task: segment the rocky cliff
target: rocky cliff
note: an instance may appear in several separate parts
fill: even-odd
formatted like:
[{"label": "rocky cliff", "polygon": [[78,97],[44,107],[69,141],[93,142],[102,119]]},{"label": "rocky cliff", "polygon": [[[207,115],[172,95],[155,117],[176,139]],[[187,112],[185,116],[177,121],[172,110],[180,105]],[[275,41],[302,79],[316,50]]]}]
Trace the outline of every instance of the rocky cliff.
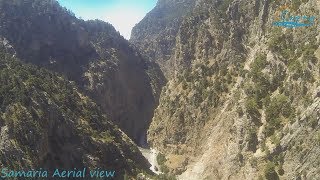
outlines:
[{"label": "rocky cliff", "polygon": [[188,15],[191,11],[195,3],[195,0],[179,0],[175,1],[167,0],[159,0],[155,8],[150,12],[134,27],[132,31],[132,35],[130,41],[137,46],[140,51],[149,59],[157,62],[168,79],[172,76],[172,72],[173,62],[172,55],[174,54],[174,50],[176,42],[176,38],[179,28],[184,16]]},{"label": "rocky cliff", "polygon": [[[159,1],[156,7],[134,28],[131,41],[142,50],[144,54],[160,64],[162,69],[167,72],[169,81],[162,91],[159,106],[156,110],[148,135],[149,144],[162,152],[161,159],[161,170],[177,175],[181,179],[319,179],[320,170],[319,165],[319,105],[320,91],[319,51],[319,16],[320,4],[317,0],[295,1],[276,1],[266,0],[262,1],[252,0],[248,1],[228,0],[197,0],[191,3],[176,1]],[[310,24],[306,27],[289,28],[276,26],[272,23],[280,20],[283,9],[300,18],[296,21]],[[284,18],[290,20],[288,13]]]},{"label": "rocky cliff", "polygon": [[17,0],[0,0],[0,35],[5,38],[14,48],[18,57],[25,62],[34,64],[62,74],[68,79],[76,82],[80,89],[96,101],[103,111],[105,113],[109,115],[111,120],[116,124],[137,143],[141,145],[145,145],[145,135],[153,114],[153,110],[157,105],[161,87],[164,83],[164,78],[159,68],[155,63],[144,59],[110,24],[100,21],[84,21],[76,18],[72,13],[60,6],[56,0],[33,0],[29,1]]},{"label": "rocky cliff", "polygon": [[0,141],[0,163],[2,168],[18,171],[35,169],[52,171],[57,168],[66,170],[81,169],[85,167],[92,170],[98,168],[111,171],[115,171],[115,179],[122,179],[126,176],[129,177],[134,177],[139,173],[148,169],[148,162],[142,155],[133,141],[116,126],[102,112],[95,102],[94,102],[87,96],[81,93],[74,83],[66,80],[58,74],[31,65],[27,65],[12,57],[12,54],[5,53],[13,47],[2,40],[0,46]]}]

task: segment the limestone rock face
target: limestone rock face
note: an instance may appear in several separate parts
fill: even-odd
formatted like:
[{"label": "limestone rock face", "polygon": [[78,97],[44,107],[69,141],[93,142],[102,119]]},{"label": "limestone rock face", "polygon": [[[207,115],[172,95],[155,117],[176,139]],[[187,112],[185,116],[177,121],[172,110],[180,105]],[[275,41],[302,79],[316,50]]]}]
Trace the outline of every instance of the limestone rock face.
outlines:
[{"label": "limestone rock face", "polygon": [[70,12],[60,6],[56,0],[34,0],[28,1],[18,0],[14,1],[8,0],[1,0],[0,3],[0,35],[8,41],[14,48],[18,57],[25,62],[34,64],[62,74],[68,79],[76,82],[80,89],[96,101],[105,113],[109,115],[111,120],[133,139],[137,143],[141,145],[145,144],[145,135],[153,114],[153,110],[157,106],[161,88],[164,83],[164,78],[159,68],[154,62],[150,62],[142,57],[137,50],[130,45],[110,24],[100,21],[85,21],[78,19]]},{"label": "limestone rock face", "polygon": [[[148,142],[167,157],[163,165],[167,167],[170,173],[175,174],[181,179],[257,179],[261,178],[272,179],[319,179],[319,145],[319,88],[320,84],[319,57],[319,21],[307,27],[287,28],[274,26],[273,22],[281,20],[279,16],[284,8],[290,11],[291,15],[305,15],[304,23],[312,23],[311,16],[319,17],[319,1],[313,0],[300,2],[278,1],[197,0],[192,3],[173,3],[179,1],[159,1],[156,7],[134,28],[131,40],[137,46],[152,60],[158,62],[168,77],[168,83],[162,90],[159,105],[155,112],[148,134]],[[159,16],[164,14],[169,17],[166,10],[170,8],[174,18],[165,20],[160,26],[155,22],[162,22]],[[183,12],[178,11],[179,7],[186,5]],[[160,38],[161,42],[157,40],[162,34],[168,38]]]}]

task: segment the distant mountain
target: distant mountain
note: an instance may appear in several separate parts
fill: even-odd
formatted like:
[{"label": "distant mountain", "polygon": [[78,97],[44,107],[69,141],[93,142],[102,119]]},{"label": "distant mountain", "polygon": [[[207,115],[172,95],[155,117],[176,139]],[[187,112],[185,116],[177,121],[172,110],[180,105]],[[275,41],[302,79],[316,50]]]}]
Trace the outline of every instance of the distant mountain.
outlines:
[{"label": "distant mountain", "polygon": [[[57,168],[67,170],[79,169],[85,167],[92,170],[97,169],[115,171],[116,179],[123,179],[126,174],[129,177],[134,177],[140,172],[148,170],[148,162],[142,155],[134,143],[105,116],[97,105],[87,96],[81,93],[74,83],[66,80],[56,73],[51,72],[44,69],[22,63],[11,55],[6,53],[8,49],[8,44],[2,41],[0,46],[0,142],[0,161],[1,167],[16,171],[27,170],[47,170],[52,171]],[[6,48],[2,44],[6,44]]]},{"label": "distant mountain", "polygon": [[320,2],[316,0],[290,1],[251,0],[247,1],[229,0],[199,0],[189,1],[159,0],[157,5],[133,30],[131,40],[149,59],[158,62],[168,78],[168,82],[162,91],[159,105],[155,112],[148,134],[148,141],[152,147],[160,151],[159,162],[163,171],[176,175],[182,180],[210,179],[320,179],[320,145],[319,111],[320,105],[320,62],[319,21],[315,20],[312,26],[291,29],[272,25],[286,8],[291,16],[305,17],[299,20],[310,24],[313,18],[319,19]]},{"label": "distant mountain", "polygon": [[179,30],[179,27],[183,19],[183,17],[191,13],[192,9],[195,5],[195,0],[159,0],[155,8],[150,12],[133,28],[131,37],[129,41],[137,46],[142,53],[152,61],[156,61],[160,66],[167,78],[171,77],[173,73],[172,69],[174,66],[172,58],[173,58],[176,41],[176,37]]},{"label": "distant mountain", "polygon": [[13,47],[18,58],[25,62],[37,65],[62,74],[68,79],[76,82],[80,89],[92,98],[110,118],[118,126],[131,138],[140,145],[145,145],[145,135],[153,115],[153,111],[158,103],[161,88],[164,83],[164,78],[159,68],[155,63],[146,60],[109,24],[98,20],[92,21],[85,21],[77,19],[73,14],[60,6],[56,0],[0,0],[0,35],[6,39]]}]

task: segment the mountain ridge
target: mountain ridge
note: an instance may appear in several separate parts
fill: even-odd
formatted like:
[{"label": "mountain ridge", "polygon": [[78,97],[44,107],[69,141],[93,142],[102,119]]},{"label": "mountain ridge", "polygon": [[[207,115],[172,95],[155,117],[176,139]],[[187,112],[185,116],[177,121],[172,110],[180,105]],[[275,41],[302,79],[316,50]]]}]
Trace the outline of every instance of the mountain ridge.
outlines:
[{"label": "mountain ridge", "polygon": [[0,164],[8,169],[13,169],[17,171],[24,169],[33,169],[42,168],[43,170],[52,171],[57,168],[62,169],[86,168],[93,169],[98,167],[116,171],[114,179],[123,179],[124,176],[134,177],[139,173],[148,169],[148,162],[142,155],[132,140],[117,127],[104,115],[96,104],[89,98],[80,92],[74,83],[66,80],[58,74],[46,70],[32,65],[28,65],[21,62],[10,54],[7,54],[3,45],[0,49],[0,81],[1,85],[0,92],[0,137]]},{"label": "mountain ridge", "polygon": [[111,120],[116,124],[138,144],[145,145],[145,134],[152,118],[154,109],[158,102],[159,92],[165,81],[163,76],[158,66],[153,62],[145,60],[134,47],[127,42],[111,25],[102,21],[85,21],[77,19],[74,14],[59,5],[58,1],[52,0],[13,1],[3,0],[0,3],[0,7],[2,14],[0,16],[0,35],[6,38],[10,44],[14,47],[17,57],[25,62],[34,64],[62,74],[70,80],[75,81],[82,91],[95,100],[105,113],[109,115]]}]

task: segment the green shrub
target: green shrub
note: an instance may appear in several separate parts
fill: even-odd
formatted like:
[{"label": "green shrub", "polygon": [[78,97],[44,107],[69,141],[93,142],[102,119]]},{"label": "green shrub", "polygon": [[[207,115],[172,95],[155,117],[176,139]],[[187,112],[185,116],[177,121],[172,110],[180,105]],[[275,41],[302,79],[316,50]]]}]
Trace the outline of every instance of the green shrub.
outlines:
[{"label": "green shrub", "polygon": [[239,161],[242,165],[244,162],[244,157],[242,153],[240,151],[237,155],[238,162]]},{"label": "green shrub", "polygon": [[229,6],[233,0],[223,0],[225,1],[220,1],[220,2],[217,7],[219,15],[223,18],[226,18],[226,12]]},{"label": "green shrub", "polygon": [[248,98],[246,101],[246,109],[248,114],[252,119],[255,124],[258,124],[262,122],[260,120],[261,116],[261,115],[258,109],[258,105],[255,99],[253,98]]},{"label": "green shrub", "polygon": [[317,114],[313,114],[307,118],[308,122],[309,125],[314,129],[317,127],[318,123],[318,118]]},{"label": "green shrub", "polygon": [[251,128],[250,130],[249,128],[248,137],[248,146],[249,150],[250,150],[254,152],[257,150],[258,140],[257,134],[255,128]]},{"label": "green shrub", "polygon": [[164,154],[160,153],[158,153],[157,158],[156,156],[157,162],[160,166],[164,164],[167,160]]},{"label": "green shrub", "polygon": [[280,139],[274,134],[270,137],[272,142],[272,143],[277,146],[280,145]]},{"label": "green shrub", "polygon": [[284,171],[283,166],[282,164],[278,166],[278,173],[280,176],[284,175]]},{"label": "green shrub", "polygon": [[296,11],[299,9],[301,2],[300,0],[292,0],[292,8],[295,12]]},{"label": "green shrub", "polygon": [[315,80],[311,71],[307,69],[306,68],[303,72],[302,76],[302,80],[306,81],[307,82],[314,83],[315,81]]},{"label": "green shrub", "polygon": [[304,47],[303,56],[303,60],[306,62],[311,62],[312,64],[316,64],[318,60],[315,55],[314,53],[315,53],[317,46],[316,48],[312,47],[309,46],[311,45],[306,45],[306,47]]},{"label": "green shrub", "polygon": [[267,147],[264,139],[260,144],[261,148],[262,153],[263,152],[267,150]]},{"label": "green shrub", "polygon": [[263,105],[266,107],[268,107],[271,101],[270,95],[267,95],[263,100]]},{"label": "green shrub", "polygon": [[294,56],[295,58],[295,48],[296,50],[295,44],[293,41],[294,38],[293,37],[292,33],[287,32],[286,34],[283,34],[281,28],[274,28],[272,32],[271,31],[270,39],[268,43],[269,48],[274,52],[279,54],[284,58],[282,59],[287,65],[288,60],[293,58]]},{"label": "green shrub", "polygon": [[182,89],[185,90],[186,90],[188,85],[186,81],[187,80],[182,80]]},{"label": "green shrub", "polygon": [[320,147],[320,130],[317,134],[316,138],[316,142]]},{"label": "green shrub", "polygon": [[293,115],[293,109],[290,104],[288,97],[282,94],[275,96],[270,102],[269,106],[266,109],[266,119],[267,123],[266,130],[266,134],[267,136],[271,136],[274,132],[276,130],[281,128],[281,116],[283,116],[287,118],[291,116],[292,113]]},{"label": "green shrub", "polygon": [[241,117],[245,114],[244,113],[241,107],[238,107],[237,110],[238,116]]},{"label": "green shrub", "polygon": [[160,166],[160,171],[166,174],[170,173],[169,172],[169,170],[167,166],[163,164],[163,165]]},{"label": "green shrub", "polygon": [[293,79],[296,80],[300,77],[302,77],[303,69],[302,71],[302,66],[299,60],[295,59],[289,62],[288,70],[293,73],[294,73],[293,75]]},{"label": "green shrub", "polygon": [[264,172],[264,175],[267,180],[278,180],[279,178],[279,177],[276,171],[275,170],[275,166],[273,162],[268,162],[266,165]]},{"label": "green shrub", "polygon": [[261,71],[265,68],[267,64],[266,55],[264,54],[258,54],[254,61],[252,63],[250,67],[251,69],[251,76],[253,77],[253,81],[254,80],[260,76],[261,76]]},{"label": "green shrub", "polygon": [[249,161],[251,166],[254,168],[258,167],[257,166],[257,164],[258,162],[256,157],[252,157]]},{"label": "green shrub", "polygon": [[275,68],[273,68],[271,69],[272,73],[271,73],[273,77],[271,81],[270,87],[270,91],[272,92],[276,90],[277,90],[278,87],[282,87],[283,86],[283,82],[286,76],[286,69],[284,68],[285,67],[280,65]]},{"label": "green shrub", "polygon": [[260,108],[262,107],[262,102],[263,98],[264,98],[269,95],[270,84],[267,78],[263,76],[261,76],[258,80],[258,81],[255,85],[254,89],[255,93],[255,97]]},{"label": "green shrub", "polygon": [[176,177],[174,175],[168,174],[161,174],[157,176],[156,179],[157,180],[176,180]]},{"label": "green shrub", "polygon": [[285,154],[281,153],[277,155],[274,155],[272,158],[273,163],[278,166],[282,166],[284,162],[284,155]]},{"label": "green shrub", "polygon": [[269,118],[268,123],[265,128],[265,133],[268,137],[269,136],[273,135],[276,130],[279,129],[280,129],[281,125],[281,121],[280,118],[272,118],[274,119],[270,119]]},{"label": "green shrub", "polygon": [[267,55],[265,54],[259,53],[255,59],[255,60],[251,66],[251,68],[256,69],[264,69],[266,67],[267,63]]}]

